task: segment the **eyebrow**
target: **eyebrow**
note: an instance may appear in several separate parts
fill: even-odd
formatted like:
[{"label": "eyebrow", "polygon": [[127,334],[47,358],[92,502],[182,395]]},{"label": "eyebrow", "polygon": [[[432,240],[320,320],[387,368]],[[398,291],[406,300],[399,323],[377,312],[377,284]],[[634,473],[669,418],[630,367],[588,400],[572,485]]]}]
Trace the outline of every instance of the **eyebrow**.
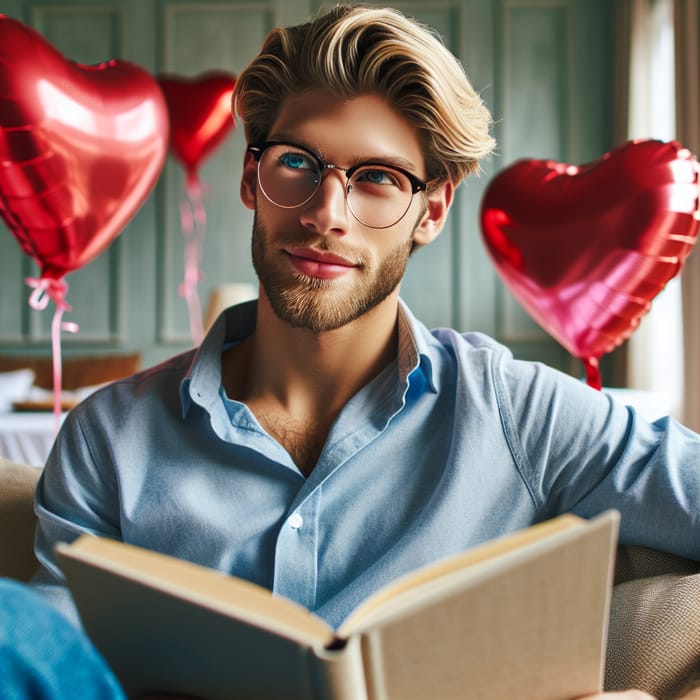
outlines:
[{"label": "eyebrow", "polygon": [[[352,157],[350,163],[347,167],[350,168],[358,164],[372,164],[392,166],[408,171],[419,177],[416,166],[412,161],[403,156],[395,154],[384,154],[365,157],[357,156]],[[303,148],[314,154],[325,163],[330,162],[324,154],[312,145],[282,133],[282,134],[268,135],[267,140],[285,143]],[[340,165],[336,163],[331,163],[334,165]]]}]

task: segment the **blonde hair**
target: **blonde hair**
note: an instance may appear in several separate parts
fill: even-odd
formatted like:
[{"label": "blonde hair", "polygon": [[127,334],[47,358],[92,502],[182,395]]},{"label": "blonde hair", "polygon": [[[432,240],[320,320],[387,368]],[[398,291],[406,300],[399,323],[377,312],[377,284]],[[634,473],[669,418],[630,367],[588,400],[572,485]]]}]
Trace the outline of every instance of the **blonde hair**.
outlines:
[{"label": "blonde hair", "polygon": [[233,94],[233,112],[241,118],[248,143],[265,141],[286,96],[319,88],[341,98],[350,98],[364,94],[380,94],[418,130],[422,142],[428,179],[450,179],[455,185],[468,175],[478,172],[480,160],[493,151],[495,143],[489,132],[492,121],[489,111],[471,85],[460,63],[430,28],[390,8],[381,9],[358,5],[339,4],[329,12],[301,25],[273,30],[266,39],[260,53],[238,77]]}]

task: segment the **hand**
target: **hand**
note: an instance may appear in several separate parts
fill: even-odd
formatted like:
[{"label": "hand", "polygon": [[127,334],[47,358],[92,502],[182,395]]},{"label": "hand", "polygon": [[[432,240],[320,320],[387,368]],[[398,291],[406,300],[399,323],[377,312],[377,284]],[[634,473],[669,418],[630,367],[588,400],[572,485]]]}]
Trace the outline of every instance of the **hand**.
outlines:
[{"label": "hand", "polygon": [[[591,695],[580,698],[577,700],[657,700],[655,697],[643,691],[631,689],[631,690],[612,692],[608,692]],[[700,700],[700,685],[695,684],[677,697],[677,700]]]},{"label": "hand", "polygon": [[643,691],[632,689],[630,690],[615,692],[606,692],[592,695],[588,695],[578,700],[656,700],[655,697]]}]

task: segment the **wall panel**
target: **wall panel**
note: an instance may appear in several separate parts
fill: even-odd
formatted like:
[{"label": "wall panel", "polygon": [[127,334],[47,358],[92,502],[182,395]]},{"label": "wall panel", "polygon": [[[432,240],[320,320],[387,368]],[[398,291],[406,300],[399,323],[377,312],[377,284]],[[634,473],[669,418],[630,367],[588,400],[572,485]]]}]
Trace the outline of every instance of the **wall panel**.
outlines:
[{"label": "wall panel", "polygon": [[[458,324],[459,297],[457,284],[458,274],[459,246],[461,238],[460,219],[456,208],[438,238],[428,246],[417,251],[409,262],[402,288],[402,296],[419,318],[424,319],[432,326],[452,326]],[[393,5],[407,15],[414,16],[440,33],[446,44],[455,54],[459,54],[462,28],[461,16],[463,8],[459,0],[449,2],[420,3],[412,2],[398,2]]]},{"label": "wall panel", "polygon": [[[237,75],[258,51],[265,37],[274,24],[274,6],[270,4],[174,3],[167,2],[162,5],[163,47],[163,73],[192,78],[211,70],[220,70]],[[201,166],[199,176],[204,189],[204,203],[207,217],[203,248],[202,269],[204,276],[199,285],[199,294],[203,309],[213,285],[223,282],[255,282],[255,275],[250,261],[249,244],[252,216],[239,202],[238,191],[245,140],[241,129],[238,125],[232,134]],[[163,226],[158,258],[158,273],[159,341],[168,344],[189,343],[189,324],[186,304],[177,291],[184,277],[184,243],[179,205],[187,206],[183,168],[171,157],[163,174],[164,193],[162,215]]]},{"label": "wall panel", "polygon": [[[503,96],[503,118],[501,134],[502,151],[509,161],[540,156],[564,161],[568,155],[569,124],[568,87],[572,78],[567,48],[571,42],[570,10],[566,0],[544,4],[538,3],[506,2],[503,9],[502,68],[500,89]],[[502,297],[500,335],[506,343],[540,345],[549,342],[546,334],[523,310],[518,303],[504,288]],[[550,60],[557,55],[558,61]]]}]

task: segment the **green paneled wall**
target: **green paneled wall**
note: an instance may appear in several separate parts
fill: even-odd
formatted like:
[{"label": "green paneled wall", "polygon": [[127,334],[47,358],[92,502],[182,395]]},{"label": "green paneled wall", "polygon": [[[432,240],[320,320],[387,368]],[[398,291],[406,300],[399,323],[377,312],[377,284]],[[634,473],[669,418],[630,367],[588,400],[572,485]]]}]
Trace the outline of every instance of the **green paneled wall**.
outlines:
[{"label": "green paneled wall", "polygon": [[[612,147],[613,3],[601,0],[407,0],[393,5],[435,27],[462,62],[495,115],[499,154],[484,166],[484,173],[461,186],[449,222],[439,239],[412,259],[401,294],[430,326],[451,325],[464,330],[483,330],[508,344],[518,356],[534,358],[579,374],[579,364],[532,322],[501,284],[480,241],[478,206],[490,176],[519,157],[551,158],[577,163],[595,159]],[[5,0],[2,12],[35,27],[70,60],[92,64],[111,58],[131,60],[155,75],[167,72],[189,77],[214,68],[238,74],[260,47],[265,34],[276,24],[301,22],[321,7],[321,2],[298,0],[236,1],[122,0]],[[90,264],[67,277],[73,311],[64,317],[80,324],[79,334],[63,336],[64,354],[141,349],[146,364],[152,364],[191,345],[186,304],[177,292],[183,276],[183,241],[178,206],[183,193],[183,169],[170,157],[153,194],[110,248]],[[238,127],[199,171],[206,193],[207,226],[199,291],[203,306],[213,286],[223,282],[255,282],[249,251],[250,213],[237,200],[244,145],[243,132]],[[48,352],[51,312],[29,311],[24,276],[37,271],[0,223],[0,352]]]}]

